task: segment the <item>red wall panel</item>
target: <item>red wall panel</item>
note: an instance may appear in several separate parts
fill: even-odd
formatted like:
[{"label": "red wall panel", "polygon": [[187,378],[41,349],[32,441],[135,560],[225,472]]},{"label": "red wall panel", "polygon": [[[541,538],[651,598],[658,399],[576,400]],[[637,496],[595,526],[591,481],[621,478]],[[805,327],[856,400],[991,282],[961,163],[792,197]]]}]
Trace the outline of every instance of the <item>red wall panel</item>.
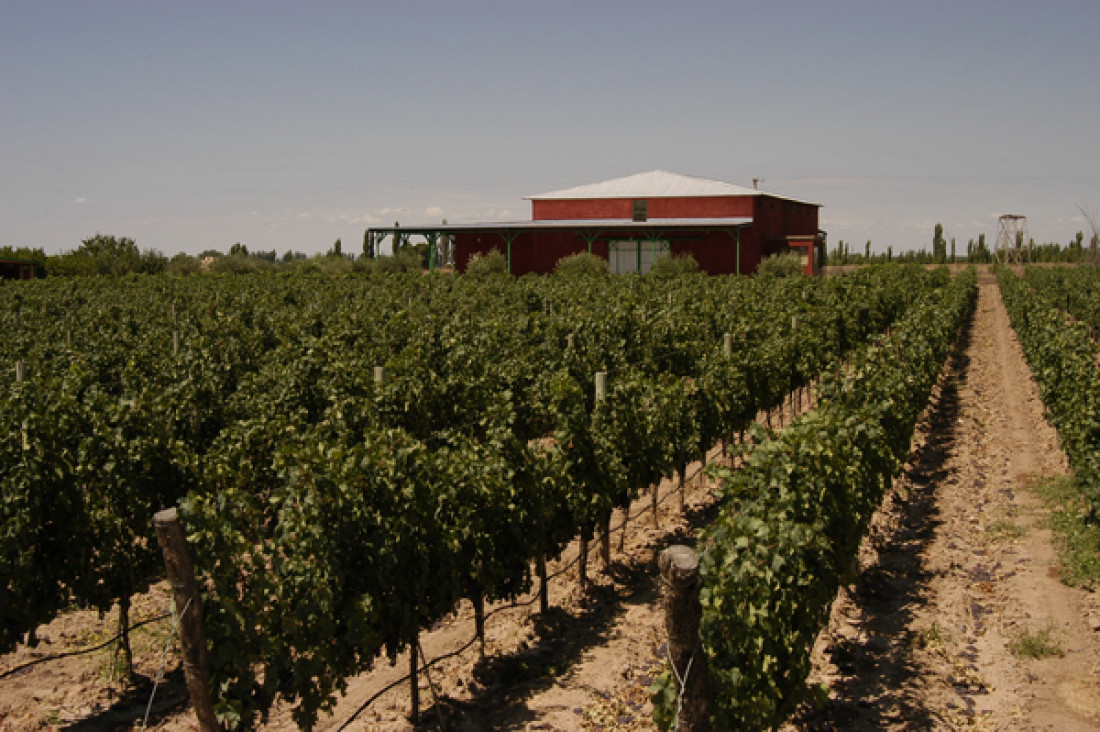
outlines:
[{"label": "red wall panel", "polygon": [[[754,196],[725,196],[721,197],[675,197],[647,199],[648,218],[712,218],[752,216]],[[615,219],[630,219],[633,215],[633,199],[591,199],[563,200],[532,200],[532,220]]]}]

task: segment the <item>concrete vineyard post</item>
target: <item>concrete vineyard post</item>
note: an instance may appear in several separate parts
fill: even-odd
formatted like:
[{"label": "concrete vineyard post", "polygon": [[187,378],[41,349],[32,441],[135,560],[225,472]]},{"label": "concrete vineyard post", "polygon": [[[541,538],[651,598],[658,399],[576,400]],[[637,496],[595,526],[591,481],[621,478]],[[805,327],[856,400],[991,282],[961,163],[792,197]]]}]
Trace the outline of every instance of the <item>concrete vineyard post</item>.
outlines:
[{"label": "concrete vineyard post", "polygon": [[159,545],[163,554],[176,608],[180,613],[179,626],[186,685],[202,732],[213,732],[220,729],[214,710],[211,696],[206,644],[202,613],[202,599],[187,549],[185,536],[175,508],[161,510],[153,516]]},{"label": "concrete vineyard post", "polygon": [[676,687],[680,700],[674,728],[683,732],[700,732],[710,729],[709,698],[709,673],[699,634],[699,625],[702,612],[699,600],[699,581],[698,560],[693,549],[682,545],[674,545],[664,550],[659,557],[661,600],[668,640],[669,661],[673,669]]}]

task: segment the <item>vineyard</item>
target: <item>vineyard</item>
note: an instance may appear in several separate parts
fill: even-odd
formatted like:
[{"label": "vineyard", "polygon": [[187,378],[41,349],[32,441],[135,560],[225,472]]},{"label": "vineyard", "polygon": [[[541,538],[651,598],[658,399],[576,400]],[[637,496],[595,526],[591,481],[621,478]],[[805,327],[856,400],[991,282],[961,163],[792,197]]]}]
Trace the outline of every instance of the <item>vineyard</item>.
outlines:
[{"label": "vineyard", "polygon": [[[71,607],[119,608],[120,628],[128,625],[129,600],[164,574],[151,516],[162,508],[178,505],[200,584],[216,713],[223,724],[250,729],[280,700],[293,703],[296,724],[307,729],[356,675],[409,647],[465,599],[478,608],[546,586],[546,564],[580,536],[582,579],[588,541],[608,539],[610,516],[664,478],[679,477],[718,444],[737,445],[741,468],[710,468],[720,485],[720,514],[701,539],[702,635],[719,723],[732,728],[766,728],[787,718],[805,690],[810,647],[851,567],[869,519],[907,457],[914,428],[976,295],[975,274],[877,266],[833,279],[461,277],[438,276],[171,278],[13,283],[0,288],[1,362],[10,365],[1,460],[0,652],[33,640],[36,627]],[[756,420],[814,387],[817,407],[777,434]],[[674,724],[680,686],[670,670],[654,697],[658,724]],[[1079,475],[1095,469],[1071,456]]]}]

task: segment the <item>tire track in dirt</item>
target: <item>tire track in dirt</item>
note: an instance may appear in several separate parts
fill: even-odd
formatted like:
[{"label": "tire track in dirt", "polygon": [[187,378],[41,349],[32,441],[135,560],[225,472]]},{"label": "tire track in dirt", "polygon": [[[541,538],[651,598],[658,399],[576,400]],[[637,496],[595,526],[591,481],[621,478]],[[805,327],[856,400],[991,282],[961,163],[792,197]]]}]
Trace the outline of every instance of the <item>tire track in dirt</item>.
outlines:
[{"label": "tire track in dirt", "polygon": [[[1065,474],[1067,467],[1053,428],[1046,422],[1038,392],[1009,322],[994,279],[981,277],[977,311],[947,380],[942,384],[907,469],[875,519],[861,552],[861,581],[837,600],[829,627],[816,644],[814,679],[830,687],[829,700],[818,709],[804,709],[792,729],[910,730],[967,728],[997,730],[1093,730],[1100,727],[1100,633],[1091,630],[1088,618],[1098,607],[1096,595],[1064,586],[1057,578],[1057,560],[1041,503],[1028,487],[1040,478]],[[1035,660],[1014,655],[1009,647],[1025,635],[1048,632],[1065,654]]]}]

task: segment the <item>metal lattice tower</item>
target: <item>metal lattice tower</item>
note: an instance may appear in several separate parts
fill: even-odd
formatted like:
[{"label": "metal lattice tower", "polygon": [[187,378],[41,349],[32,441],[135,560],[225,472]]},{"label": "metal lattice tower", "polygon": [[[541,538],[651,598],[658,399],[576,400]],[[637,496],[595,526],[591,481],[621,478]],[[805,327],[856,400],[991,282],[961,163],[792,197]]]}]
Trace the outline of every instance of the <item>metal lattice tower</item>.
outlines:
[{"label": "metal lattice tower", "polygon": [[1002,264],[1028,262],[1031,258],[1031,247],[1027,232],[1027,217],[1022,215],[1002,215],[999,219],[997,239],[995,249],[998,258]]}]

